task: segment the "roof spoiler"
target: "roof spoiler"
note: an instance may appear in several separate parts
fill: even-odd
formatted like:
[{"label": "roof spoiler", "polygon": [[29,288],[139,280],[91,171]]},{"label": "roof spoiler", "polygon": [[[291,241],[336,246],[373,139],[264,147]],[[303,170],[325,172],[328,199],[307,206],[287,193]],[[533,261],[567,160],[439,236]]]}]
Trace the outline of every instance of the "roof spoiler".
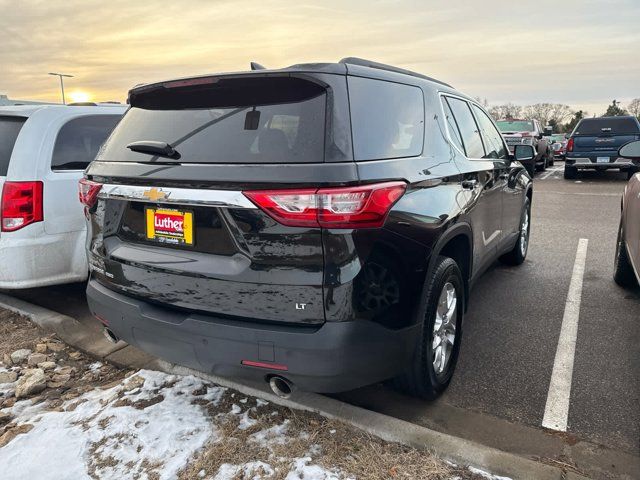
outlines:
[{"label": "roof spoiler", "polygon": [[356,57],[347,57],[340,60],[339,63],[346,64],[355,65],[383,70],[407,75],[424,79],[441,84],[448,87],[453,88],[451,85],[431,77],[419,73],[404,69],[381,63]]}]

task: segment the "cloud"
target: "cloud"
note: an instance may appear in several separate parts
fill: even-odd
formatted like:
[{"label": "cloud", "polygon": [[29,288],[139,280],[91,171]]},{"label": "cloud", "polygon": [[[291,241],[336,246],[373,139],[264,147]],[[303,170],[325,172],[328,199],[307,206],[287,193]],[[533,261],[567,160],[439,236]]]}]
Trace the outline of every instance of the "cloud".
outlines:
[{"label": "cloud", "polygon": [[640,30],[640,5],[635,0],[591,1],[566,0],[561,3],[545,0],[522,2],[451,0],[447,2],[400,0],[338,2],[334,0],[280,1],[125,1],[69,0],[64,2],[0,0],[0,32],[2,36],[0,89],[15,98],[59,99],[58,83],[45,73],[58,70],[76,76],[66,83],[72,88],[91,92],[97,100],[125,99],[127,90],[135,84],[194,74],[245,69],[252,59],[273,68],[309,61],[335,61],[345,56],[356,55],[411,68],[442,79],[471,94],[497,101],[562,101],[568,103],[606,103],[612,98],[640,97]]}]

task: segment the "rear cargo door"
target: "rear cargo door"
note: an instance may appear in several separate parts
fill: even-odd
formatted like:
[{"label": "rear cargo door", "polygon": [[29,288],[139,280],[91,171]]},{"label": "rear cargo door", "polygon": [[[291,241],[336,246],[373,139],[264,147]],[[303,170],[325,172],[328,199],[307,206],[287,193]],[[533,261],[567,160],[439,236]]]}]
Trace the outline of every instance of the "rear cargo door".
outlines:
[{"label": "rear cargo door", "polygon": [[[131,97],[132,106],[87,172],[90,178],[103,182],[90,238],[90,261],[94,277],[107,286],[164,306],[199,311],[223,319],[279,323],[323,324],[323,251],[320,227],[290,227],[276,221],[244,195],[243,191],[314,187],[329,180],[325,154],[325,129],[329,96],[325,84],[282,75],[277,77],[223,79],[166,85]],[[332,170],[356,171],[343,163]]]}]

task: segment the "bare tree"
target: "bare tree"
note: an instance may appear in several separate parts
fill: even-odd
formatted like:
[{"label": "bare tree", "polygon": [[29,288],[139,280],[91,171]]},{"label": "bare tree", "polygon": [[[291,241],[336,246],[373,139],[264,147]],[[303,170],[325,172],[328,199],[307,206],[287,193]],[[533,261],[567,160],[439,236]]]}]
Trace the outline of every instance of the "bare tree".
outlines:
[{"label": "bare tree", "polygon": [[632,100],[628,104],[627,108],[628,112],[633,115],[640,119],[640,98],[636,98]]},{"label": "bare tree", "polygon": [[523,107],[523,115],[527,118],[538,120],[542,126],[548,125],[551,120],[554,120],[556,124],[562,123],[573,116],[574,112],[568,105],[548,103],[539,103]]},{"label": "bare tree", "polygon": [[511,103],[500,105],[495,105],[489,108],[488,110],[491,116],[496,120],[519,118],[522,112],[522,107]]}]

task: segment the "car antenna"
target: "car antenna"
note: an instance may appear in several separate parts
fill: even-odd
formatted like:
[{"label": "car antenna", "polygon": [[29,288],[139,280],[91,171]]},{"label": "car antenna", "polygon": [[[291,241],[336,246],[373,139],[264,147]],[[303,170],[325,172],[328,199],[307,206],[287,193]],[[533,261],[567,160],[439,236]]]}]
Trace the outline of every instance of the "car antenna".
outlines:
[{"label": "car antenna", "polygon": [[250,66],[252,71],[257,70],[262,70],[266,69],[264,66],[256,62],[250,62]]}]

